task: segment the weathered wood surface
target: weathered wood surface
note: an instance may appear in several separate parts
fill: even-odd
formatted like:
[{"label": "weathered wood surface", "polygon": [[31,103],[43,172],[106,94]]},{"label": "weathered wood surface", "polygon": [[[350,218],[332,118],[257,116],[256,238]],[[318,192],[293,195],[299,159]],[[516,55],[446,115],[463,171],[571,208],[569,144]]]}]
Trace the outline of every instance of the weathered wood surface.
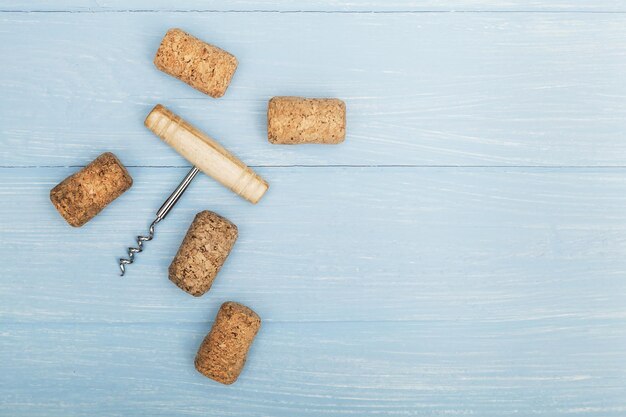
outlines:
[{"label": "weathered wood surface", "polygon": [[405,416],[478,415],[488,417],[528,415],[621,417],[625,413],[623,358],[626,339],[623,323],[612,319],[556,319],[513,322],[484,322],[476,323],[432,320],[412,322],[369,322],[264,323],[251,350],[247,365],[238,382],[231,386],[222,386],[203,377],[191,365],[195,351],[211,325],[209,320],[183,324],[73,324],[3,325],[0,354],[3,370],[0,380],[3,391],[0,407],[2,415],[55,416],[101,415],[106,416],[148,415],[161,416],[318,416]]},{"label": "weathered wood surface", "polygon": [[[622,417],[626,412],[626,96],[626,3],[619,1],[373,1],[269,2],[165,1],[29,2],[8,0],[0,3],[0,260],[0,415],[27,416],[231,415],[235,416],[514,415]],[[144,117],[160,101],[224,144],[268,180],[272,187],[258,206],[252,206],[201,174],[121,280],[115,263],[138,233],[144,233],[156,210],[189,169],[185,161],[143,127]],[[167,281],[167,268],[195,212],[212,209],[237,223],[241,236],[209,294],[196,300]],[[272,95],[340,96],[348,104],[348,138],[336,147],[281,147],[266,143],[265,104]],[[242,63],[225,98],[216,101],[157,71],[151,62],[162,34],[177,25],[236,54]],[[265,321],[241,380],[226,388],[203,378],[193,369],[192,358],[221,302],[230,299],[251,305]],[[133,188],[82,229],[69,228],[48,201],[49,188],[107,149],[117,154],[136,180]]]},{"label": "weathered wood surface", "polygon": [[[229,13],[5,13],[0,14],[2,70],[1,84],[4,98],[0,104],[1,166],[66,166],[84,163],[87,151],[104,148],[122,154],[129,165],[183,166],[185,161],[145,129],[142,121],[158,101],[222,143],[250,165],[493,165],[622,166],[626,158],[626,115],[624,71],[626,64],[626,14],[498,13],[457,14]],[[267,100],[275,95],[336,96],[347,102],[348,125],[346,142],[338,147],[286,148],[267,143],[266,122]],[[216,101],[153,68],[152,59],[165,30],[176,25],[237,55],[241,64],[225,97]]]},{"label": "weathered wood surface", "polygon": [[[48,189],[74,169],[68,168],[2,169],[0,224],[6,280],[2,284],[1,315],[6,322],[195,322],[224,299],[233,298],[256,307],[269,321],[345,321],[394,320],[524,321],[551,318],[625,319],[626,282],[624,278],[626,242],[626,183],[623,169],[329,168],[265,168],[258,170],[272,185],[261,204],[252,206],[203,175],[157,230],[157,240],[148,243],[125,278],[119,279],[116,262],[137,233],[144,233],[161,201],[186,173],[184,168],[132,168],[134,187],[81,230],[67,226],[48,201]],[[194,299],[167,281],[167,269],[196,211],[212,209],[238,224],[240,235],[232,254],[207,297]]]},{"label": "weathered wood surface", "polygon": [[504,11],[508,12],[531,11],[554,12],[626,12],[626,4],[620,0],[532,0],[412,0],[319,0],[314,2],[306,0],[235,0],[231,1],[209,0],[181,0],[177,1],[163,0],[67,0],[53,2],[42,0],[29,1],[23,0],[3,0],[0,11],[53,11],[94,12],[163,11],[187,12],[192,11],[229,11],[242,12],[259,11],[304,12],[309,11],[332,12],[425,12]]}]

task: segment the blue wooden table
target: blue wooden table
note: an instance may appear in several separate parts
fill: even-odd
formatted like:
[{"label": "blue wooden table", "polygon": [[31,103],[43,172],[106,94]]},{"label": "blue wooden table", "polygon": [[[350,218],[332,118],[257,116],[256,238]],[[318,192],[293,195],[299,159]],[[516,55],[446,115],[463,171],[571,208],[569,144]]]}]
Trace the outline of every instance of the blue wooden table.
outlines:
[{"label": "blue wooden table", "polygon": [[[0,252],[0,416],[127,416],[132,415],[297,416],[452,415],[501,416],[626,416],[626,2],[617,0],[516,0],[268,1],[65,0],[56,2],[7,0],[0,2]],[[143,127],[143,118],[156,103],[163,103],[224,144],[271,183],[270,191],[256,207],[200,175],[124,278],[119,278],[116,260],[150,222],[157,208],[188,170],[187,162]],[[195,212],[213,209],[239,225],[240,238],[210,293],[193,299],[167,281],[168,266]],[[275,147],[266,141],[265,113],[268,99],[276,95],[340,97],[348,104],[348,137],[340,146]],[[151,61],[164,32],[177,26],[236,55],[241,64],[225,97],[216,101],[156,70]],[[135,179],[133,188],[82,229],[69,228],[48,201],[50,188],[106,150],[117,154]],[[221,303],[228,300],[243,302],[258,312],[264,322],[238,383],[222,387],[194,371],[193,358]]]}]

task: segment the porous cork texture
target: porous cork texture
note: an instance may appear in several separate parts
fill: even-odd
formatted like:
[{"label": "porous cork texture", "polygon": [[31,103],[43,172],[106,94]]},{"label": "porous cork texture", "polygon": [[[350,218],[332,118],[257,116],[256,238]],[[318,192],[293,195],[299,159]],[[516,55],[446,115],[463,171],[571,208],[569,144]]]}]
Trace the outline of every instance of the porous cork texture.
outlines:
[{"label": "porous cork texture", "polygon": [[175,28],[169,30],[164,37],[156,54],[154,61],[155,66],[160,70],[179,79],[196,89],[214,98],[222,97],[226,91],[237,67],[238,61],[233,55],[215,46],[206,43],[194,37],[179,29]]},{"label": "porous cork texture", "polygon": [[50,191],[50,199],[57,210],[72,227],[80,227],[93,218],[109,204],[131,187],[133,182],[132,178],[126,169],[113,153],[108,152],[102,154],[83,169],[65,179]]},{"label": "porous cork texture", "polygon": [[244,366],[249,349],[261,325],[261,320],[255,312],[246,306],[233,302],[225,302],[220,308],[212,328],[200,346],[195,359],[195,366],[198,371],[207,377],[223,384],[232,384],[237,380]]},{"label": "porous cork texture", "polygon": [[331,98],[273,97],[268,104],[268,141],[274,144],[337,144],[344,141],[346,130],[346,106],[342,100]]},{"label": "porous cork texture", "polygon": [[230,252],[238,236],[238,227],[225,218],[211,211],[202,211],[195,216],[180,247],[169,268],[169,279],[185,292],[197,297],[202,295],[210,289],[214,280]]}]

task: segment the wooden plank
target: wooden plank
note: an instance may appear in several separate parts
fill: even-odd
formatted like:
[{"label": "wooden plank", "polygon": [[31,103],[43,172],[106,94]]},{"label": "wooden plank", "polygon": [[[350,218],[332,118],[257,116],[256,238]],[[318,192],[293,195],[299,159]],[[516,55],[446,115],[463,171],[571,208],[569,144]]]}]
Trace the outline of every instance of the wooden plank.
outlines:
[{"label": "wooden plank", "polygon": [[207,416],[293,416],[464,415],[497,416],[530,415],[619,417],[626,412],[626,371],[623,358],[626,354],[626,333],[623,321],[560,318],[553,320],[506,323],[435,322],[400,323],[264,323],[252,349],[242,376],[233,386],[222,386],[203,377],[193,368],[193,358],[198,345],[210,327],[208,322],[166,326],[158,324],[132,325],[3,325],[0,354],[3,370],[0,374],[0,412],[7,415],[52,416],[200,415]]},{"label": "wooden plank", "polygon": [[364,12],[376,11],[380,12],[399,11],[423,12],[438,11],[542,11],[625,12],[626,7],[622,1],[612,0],[585,1],[581,0],[549,0],[537,1],[509,0],[505,2],[496,0],[387,0],[383,2],[372,0],[361,0],[357,2],[348,0],[326,0],[316,1],[296,0],[287,2],[278,0],[269,1],[249,0],[238,0],[226,2],[215,0],[186,0],[173,2],[166,0],[93,0],[89,1],[67,0],[52,2],[40,0],[33,1],[15,0],[3,0],[0,10],[5,11],[55,11],[98,12],[157,11],[268,11],[294,12],[311,11]]},{"label": "wooden plank", "polygon": [[[626,319],[626,257],[626,185],[624,169],[336,168],[260,168],[271,189],[256,207],[201,175],[167,219],[157,227],[157,238],[148,244],[125,278],[119,278],[116,261],[138,233],[144,233],[157,208],[185,174],[186,168],[131,168],[135,183],[132,189],[82,229],[74,229],[65,224],[48,200],[48,191],[75,168],[1,169],[0,248],[4,278],[0,291],[0,320],[4,322],[116,322],[195,322],[220,302],[230,298],[256,307],[268,321],[364,321],[371,320],[526,321],[564,317],[580,319]],[[195,299],[168,282],[167,269],[196,211],[213,209],[239,226],[240,238],[209,294]]]},{"label": "wooden plank", "polygon": [[[84,164],[91,151],[113,150],[129,165],[184,166],[184,161],[143,127],[143,119],[155,103],[163,103],[223,143],[250,165],[508,165],[622,166],[626,157],[626,141],[621,139],[626,128],[626,84],[622,81],[626,62],[626,14],[503,13],[454,14],[238,13],[156,13],[0,13],[0,55],[4,57],[0,80],[4,98],[0,103],[1,166],[63,166]],[[267,144],[265,114],[267,100],[274,95],[338,96],[348,104],[348,136],[345,143],[336,147],[286,147]],[[156,70],[151,62],[163,32],[177,25],[234,53],[242,63],[224,99],[213,100]]]}]

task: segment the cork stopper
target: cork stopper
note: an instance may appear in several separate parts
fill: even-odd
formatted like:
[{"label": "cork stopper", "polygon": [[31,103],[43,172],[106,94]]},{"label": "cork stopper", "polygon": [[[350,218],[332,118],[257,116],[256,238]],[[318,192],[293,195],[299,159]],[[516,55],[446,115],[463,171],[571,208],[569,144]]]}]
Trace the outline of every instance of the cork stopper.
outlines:
[{"label": "cork stopper", "polygon": [[267,117],[268,121],[268,141],[274,144],[308,144],[312,143],[323,144],[337,144],[344,141],[346,130],[346,106],[342,100],[331,98],[322,99],[295,97],[274,97],[269,101]]},{"label": "cork stopper", "polygon": [[212,328],[200,346],[195,359],[195,366],[198,371],[207,377],[223,384],[232,384],[237,380],[245,364],[247,355],[251,345],[261,325],[261,321],[258,315],[251,309],[235,302],[225,302],[220,308]]},{"label": "cork stopper", "polygon": [[169,30],[164,37],[156,54],[154,61],[155,66],[160,70],[179,79],[194,88],[214,98],[222,97],[226,91],[237,67],[238,61],[233,55],[215,46],[206,43],[190,35],[179,29],[175,28]]},{"label": "cork stopper", "polygon": [[93,218],[109,204],[132,186],[133,181],[130,175],[114,154],[108,152],[100,155],[92,162],[78,172],[65,179],[50,191],[50,198],[52,203],[65,220],[73,227],[80,227]]},{"label": "cork stopper", "polygon": [[202,295],[210,289],[214,280],[230,252],[238,236],[238,227],[225,218],[211,211],[202,211],[195,216],[180,247],[169,268],[169,279],[180,288],[190,294],[197,297]]}]

